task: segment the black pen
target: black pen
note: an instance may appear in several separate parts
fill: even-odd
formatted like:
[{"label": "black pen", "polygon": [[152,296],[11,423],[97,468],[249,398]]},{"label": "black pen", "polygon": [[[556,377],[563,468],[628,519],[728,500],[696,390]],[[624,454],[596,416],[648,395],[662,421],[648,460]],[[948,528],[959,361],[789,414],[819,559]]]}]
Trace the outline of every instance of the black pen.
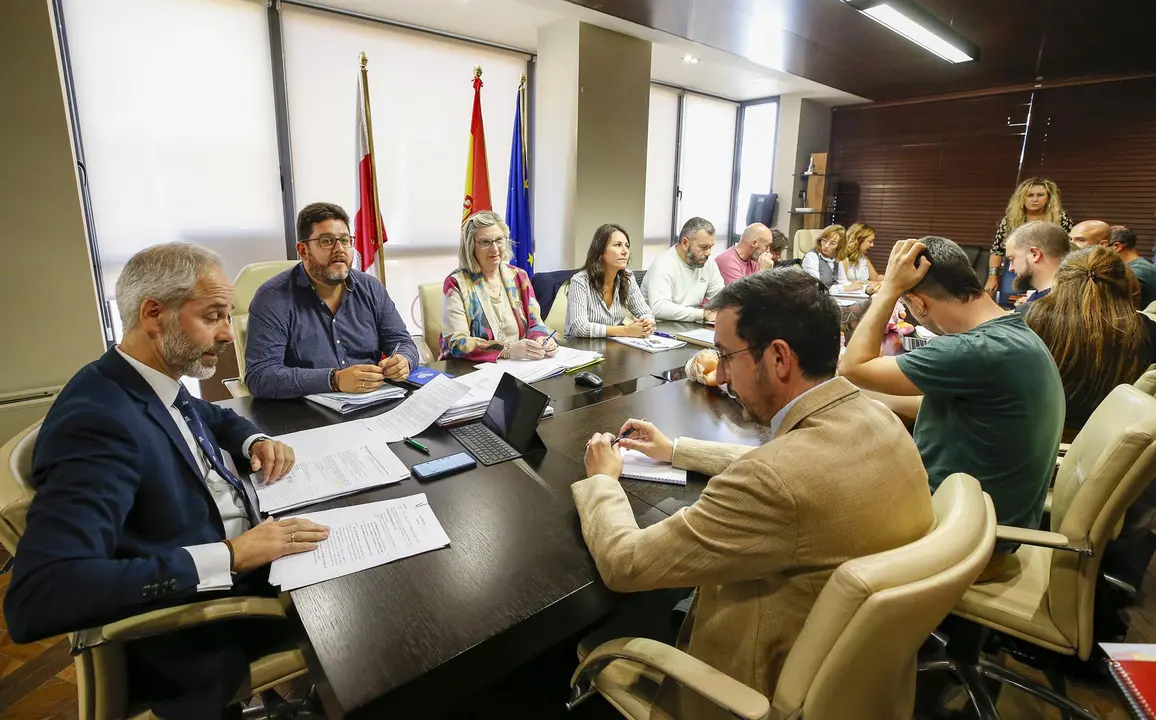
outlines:
[{"label": "black pen", "polygon": [[[611,445],[612,447],[618,443],[622,439],[628,437],[636,431],[636,427],[631,427],[625,432],[621,435],[617,437],[612,441]],[[641,422],[647,422],[644,417]]]},{"label": "black pen", "polygon": [[403,443],[413,448],[426,455],[430,455],[430,452],[426,446],[409,437],[403,437]]}]

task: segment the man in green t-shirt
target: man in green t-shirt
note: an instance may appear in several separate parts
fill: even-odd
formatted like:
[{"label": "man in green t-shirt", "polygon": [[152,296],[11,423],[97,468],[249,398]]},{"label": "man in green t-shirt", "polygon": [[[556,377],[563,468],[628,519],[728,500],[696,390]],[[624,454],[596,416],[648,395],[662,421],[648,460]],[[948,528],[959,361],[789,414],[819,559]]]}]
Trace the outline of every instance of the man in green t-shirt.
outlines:
[{"label": "man in green t-shirt", "polygon": [[1140,310],[1145,310],[1152,302],[1156,301],[1156,265],[1143,258],[1136,250],[1137,237],[1131,229],[1121,226],[1112,227],[1106,246],[1110,249],[1114,250],[1132,271],[1140,286]]},{"label": "man in green t-shirt", "polygon": [[[948,476],[959,471],[976,477],[993,500],[1000,524],[1037,529],[1054,467],[1065,414],[1065,397],[1061,379],[1050,352],[1019,315],[1006,312],[986,295],[965,253],[953,242],[943,238],[929,237],[895,244],[884,279],[841,359],[840,373],[863,389],[894,396],[921,397],[913,433],[933,490]],[[880,357],[880,349],[889,317],[900,298],[921,323],[940,336],[928,344],[898,357]]]}]

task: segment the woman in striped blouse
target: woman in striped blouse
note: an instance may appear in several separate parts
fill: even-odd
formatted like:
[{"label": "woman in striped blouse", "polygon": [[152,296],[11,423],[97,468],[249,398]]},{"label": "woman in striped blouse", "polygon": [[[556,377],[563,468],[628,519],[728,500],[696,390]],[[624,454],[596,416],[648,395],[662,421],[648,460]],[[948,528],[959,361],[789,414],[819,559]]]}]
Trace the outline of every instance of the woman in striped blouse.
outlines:
[{"label": "woman in striped blouse", "polygon": [[[573,276],[569,282],[566,331],[567,337],[644,337],[650,335],[655,327],[654,318],[631,271],[627,267],[630,251],[630,242],[626,231],[617,224],[604,224],[595,231],[583,270]],[[627,310],[635,319],[627,320]]]}]

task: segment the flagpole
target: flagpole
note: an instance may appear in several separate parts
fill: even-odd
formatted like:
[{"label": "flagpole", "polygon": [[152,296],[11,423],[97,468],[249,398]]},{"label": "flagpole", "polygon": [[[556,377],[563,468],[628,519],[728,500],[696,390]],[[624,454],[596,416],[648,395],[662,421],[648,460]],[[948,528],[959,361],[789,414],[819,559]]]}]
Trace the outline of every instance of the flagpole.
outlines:
[{"label": "flagpole", "polygon": [[527,84],[527,76],[523,73],[520,78],[519,93],[519,100],[521,112],[520,135],[521,151],[523,159],[523,184],[528,187],[529,160],[528,156],[527,105],[527,97],[528,93]]},{"label": "flagpole", "polygon": [[368,139],[368,146],[370,163],[371,189],[374,206],[375,220],[374,231],[378,260],[378,278],[384,286],[386,282],[384,258],[384,251],[381,234],[382,223],[376,175],[376,164],[370,104],[370,93],[368,84],[367,65],[368,59],[365,52],[360,52],[360,66],[364,103],[364,109]]}]

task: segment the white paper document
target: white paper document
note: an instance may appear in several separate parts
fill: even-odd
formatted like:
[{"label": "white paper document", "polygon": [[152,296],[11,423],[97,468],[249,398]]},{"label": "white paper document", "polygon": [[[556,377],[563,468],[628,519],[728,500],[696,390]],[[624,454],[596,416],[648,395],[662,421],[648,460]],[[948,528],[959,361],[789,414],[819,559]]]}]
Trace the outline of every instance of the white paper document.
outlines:
[{"label": "white paper document", "polygon": [[432,424],[455,403],[470,392],[470,386],[440,374],[396,407],[380,416],[364,421],[374,428],[377,439],[382,442],[397,442],[420,433]]},{"label": "white paper document", "polygon": [[650,458],[638,451],[630,449],[623,449],[622,453],[624,461],[622,477],[678,485],[687,485],[687,470],[674,468],[671,464],[657,461]]},{"label": "white paper document", "polygon": [[405,389],[394,385],[386,384],[369,393],[324,393],[307,395],[306,399],[343,414],[391,400],[398,399],[405,396]]},{"label": "white paper document", "polygon": [[269,583],[288,591],[343,576],[450,545],[450,541],[423,493],[407,497],[305,514],[296,516],[327,526],[331,534],[314,551],[283,557],[272,563],[269,574]]},{"label": "white paper document", "polygon": [[499,360],[493,363],[482,363],[474,366],[479,370],[494,367],[504,371],[525,382],[532,383],[558,375],[569,369],[590,363],[602,357],[600,352],[580,350],[559,345],[557,354],[553,357],[536,360]]},{"label": "white paper document", "polygon": [[377,432],[364,421],[355,421],[289,434],[276,438],[293,447],[296,458],[295,466],[290,473],[273,484],[265,485],[260,482],[258,472],[251,476],[262,511],[272,514],[399,481],[409,476],[409,469],[392,452]]},{"label": "white paper document", "polygon": [[652,353],[684,347],[687,343],[679,340],[655,335],[646,338],[618,337],[610,338],[612,341]]}]

